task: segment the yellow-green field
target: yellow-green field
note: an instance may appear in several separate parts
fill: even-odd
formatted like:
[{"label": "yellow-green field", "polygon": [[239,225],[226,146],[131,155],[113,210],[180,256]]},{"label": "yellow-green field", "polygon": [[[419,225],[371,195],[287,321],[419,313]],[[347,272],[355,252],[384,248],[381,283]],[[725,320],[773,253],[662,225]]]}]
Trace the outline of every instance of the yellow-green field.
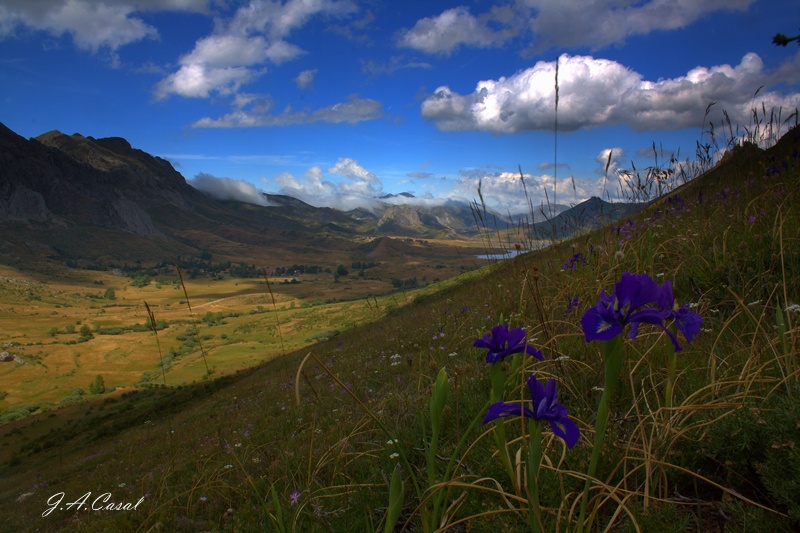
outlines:
[{"label": "yellow-green field", "polygon": [[[391,283],[374,278],[351,276],[335,281],[330,274],[299,275],[293,284],[290,277],[269,277],[269,287],[263,278],[186,279],[183,287],[178,276],[142,287],[132,287],[130,278],[107,272],[72,270],[54,276],[30,275],[8,267],[0,267],[0,343],[21,361],[0,363],[0,407],[48,402],[61,406],[76,400],[100,374],[107,389],[163,384],[180,385],[231,373],[325,339],[362,324],[382,318],[387,311],[412,301],[418,294],[435,290],[436,285],[410,291],[392,292]],[[404,266],[412,272],[419,268],[425,280],[442,271],[422,262]],[[158,326],[157,337],[149,327],[148,305]],[[450,259],[446,272],[451,277],[459,272]],[[476,263],[466,251],[462,263]],[[114,290],[113,300],[104,296],[109,288]]]}]

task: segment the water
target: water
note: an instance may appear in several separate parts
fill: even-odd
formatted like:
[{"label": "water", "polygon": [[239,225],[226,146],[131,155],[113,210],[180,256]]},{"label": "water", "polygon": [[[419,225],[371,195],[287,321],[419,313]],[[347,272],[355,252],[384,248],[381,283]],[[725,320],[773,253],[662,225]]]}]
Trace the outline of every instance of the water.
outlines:
[{"label": "water", "polygon": [[475,256],[479,259],[494,261],[502,260],[511,258],[516,256],[522,254],[532,251],[533,250],[522,249],[518,250],[516,249],[512,249],[502,253],[483,254]]}]

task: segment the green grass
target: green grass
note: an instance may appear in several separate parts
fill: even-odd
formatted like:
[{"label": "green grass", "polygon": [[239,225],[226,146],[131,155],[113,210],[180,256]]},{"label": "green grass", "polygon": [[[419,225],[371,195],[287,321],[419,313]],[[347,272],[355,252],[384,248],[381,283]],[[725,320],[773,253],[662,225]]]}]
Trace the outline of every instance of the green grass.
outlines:
[{"label": "green grass", "polygon": [[[794,129],[768,152],[744,149],[709,172],[652,203],[621,232],[608,227],[425,289],[380,297],[291,309],[288,295],[273,306],[268,296],[247,305],[264,307],[210,326],[200,320],[206,312],[227,310],[200,304],[235,293],[230,285],[186,286],[196,313],[193,320],[179,303],[183,292],[145,287],[144,300],[171,291],[153,314],[174,323],[157,333],[162,353],[185,344],[175,336],[196,326],[209,366],[249,365],[268,354],[282,354],[276,328],[279,323],[286,353],[238,373],[201,382],[205,369],[197,349],[175,359],[166,377],[169,386],[120,391],[71,406],[5,424],[0,442],[0,510],[12,530],[117,531],[368,531],[385,529],[391,476],[399,462],[405,491],[395,530],[530,531],[525,482],[515,488],[499,458],[492,427],[472,423],[483,416],[491,385],[484,352],[471,344],[502,320],[526,329],[533,345],[544,352],[544,362],[529,360],[512,376],[505,400],[527,398],[523,383],[529,374],[557,380],[560,399],[583,434],[571,451],[545,427],[538,483],[543,531],[575,531],[594,434],[594,423],[604,377],[600,343],[585,343],[579,317],[627,271],[672,281],[677,299],[704,317],[701,334],[678,355],[672,408],[663,401],[667,372],[666,336],[657,327],[641,326],[637,340],[624,339],[625,363],[587,505],[591,531],[788,531],[800,527],[798,473],[800,394],[798,351],[800,313],[789,307],[800,302],[800,157],[800,131]],[[62,491],[71,501],[90,491],[96,496],[109,491],[117,501],[144,501],[136,511],[100,512],[57,510],[42,518],[49,496]],[[426,453],[431,437],[430,394],[441,367],[450,376],[436,458]],[[519,418],[505,423],[511,461],[524,473],[528,440]],[[158,371],[158,350],[153,332],[107,337],[136,339],[136,350],[148,353],[147,371]],[[308,349],[305,339],[335,329],[341,333]],[[588,262],[563,271],[561,266],[578,251]],[[441,495],[440,523],[430,524],[435,502]],[[109,364],[124,354],[123,346],[107,351]],[[566,314],[570,297],[578,297],[578,308]],[[78,316],[62,306],[64,324]],[[116,291],[128,303],[134,288]],[[74,349],[100,341],[98,336]]]}]

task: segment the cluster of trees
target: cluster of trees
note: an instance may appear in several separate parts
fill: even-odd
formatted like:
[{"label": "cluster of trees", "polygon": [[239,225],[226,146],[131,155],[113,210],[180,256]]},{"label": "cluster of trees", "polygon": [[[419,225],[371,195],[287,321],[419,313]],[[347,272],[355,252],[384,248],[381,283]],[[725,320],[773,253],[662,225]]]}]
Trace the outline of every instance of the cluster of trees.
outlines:
[{"label": "cluster of trees", "polygon": [[370,261],[358,262],[360,261],[354,261],[351,265],[352,269],[360,270],[364,270],[375,267],[380,265],[380,262]]},{"label": "cluster of trees", "polygon": [[394,288],[401,290],[412,289],[418,287],[418,282],[415,276],[414,278],[400,279],[396,278],[392,278],[391,282]]},{"label": "cluster of trees", "polygon": [[279,266],[274,269],[274,275],[279,276],[303,274],[316,274],[324,272],[326,273],[330,273],[332,269],[314,265],[299,265],[295,264],[290,266]]}]

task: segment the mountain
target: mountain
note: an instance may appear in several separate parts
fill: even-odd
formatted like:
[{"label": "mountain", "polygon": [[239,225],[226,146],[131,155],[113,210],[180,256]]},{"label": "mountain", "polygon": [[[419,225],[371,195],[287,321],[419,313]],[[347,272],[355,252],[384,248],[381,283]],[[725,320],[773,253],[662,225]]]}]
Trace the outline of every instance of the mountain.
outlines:
[{"label": "mountain", "polygon": [[[424,239],[471,238],[481,231],[529,228],[530,215],[501,215],[464,202],[449,201],[433,206],[407,192],[376,197],[369,209],[360,208],[345,212],[327,207],[315,207],[292,196],[265,194],[266,205],[254,205],[232,200],[219,200],[192,187],[168,161],[132,147],[128,141],[118,137],[98,138],[52,131],[27,140],[0,123],[0,243],[14,244],[13,257],[20,261],[45,256],[50,259],[76,261],[119,260],[123,261],[168,260],[178,255],[196,256],[212,250],[232,260],[269,263],[312,261],[319,256],[321,247],[339,257],[357,254],[363,241],[382,236]],[[564,236],[586,224],[595,227],[609,217],[623,216],[634,209],[593,199],[561,213],[565,206],[554,206],[556,236]],[[546,235],[552,224],[535,224],[536,233]],[[544,218],[543,213],[533,213],[534,223]]]},{"label": "mountain", "polygon": [[390,199],[395,198],[415,198],[415,197],[412,193],[408,192],[400,192],[402,193],[394,194],[390,193],[379,196],[378,198],[382,200]]},{"label": "mountain", "polygon": [[534,238],[538,239],[561,238],[568,236],[576,232],[599,228],[613,221],[632,216],[640,211],[646,205],[641,203],[613,203],[607,202],[597,197],[593,197],[561,212],[551,219],[534,224],[532,230]]},{"label": "mountain", "polygon": [[130,261],[173,258],[177,255],[197,255],[211,248],[230,257],[266,257],[268,248],[284,250],[292,260],[317,253],[315,248],[323,241],[328,249],[348,251],[355,246],[348,240],[360,222],[336,210],[315,208],[291,197],[270,196],[273,207],[256,206],[232,201],[218,201],[190,186],[168,161],[133,148],[126,140],[116,137],[98,139],[52,131],[31,139],[25,139],[0,124],[0,234],[2,240],[15,246],[14,256],[19,259],[44,254],[51,259],[95,261],[100,258]]},{"label": "mountain", "polygon": [[143,236],[156,234],[158,231],[146,209],[167,204],[187,209],[195,202],[202,200],[202,195],[188,185],[180,174],[166,161],[133,149],[124,139],[114,138],[97,140],[76,134],[69,136],[53,131],[31,140],[25,140],[0,123],[0,222],[33,222],[47,225],[64,226],[73,223],[117,229]]}]

